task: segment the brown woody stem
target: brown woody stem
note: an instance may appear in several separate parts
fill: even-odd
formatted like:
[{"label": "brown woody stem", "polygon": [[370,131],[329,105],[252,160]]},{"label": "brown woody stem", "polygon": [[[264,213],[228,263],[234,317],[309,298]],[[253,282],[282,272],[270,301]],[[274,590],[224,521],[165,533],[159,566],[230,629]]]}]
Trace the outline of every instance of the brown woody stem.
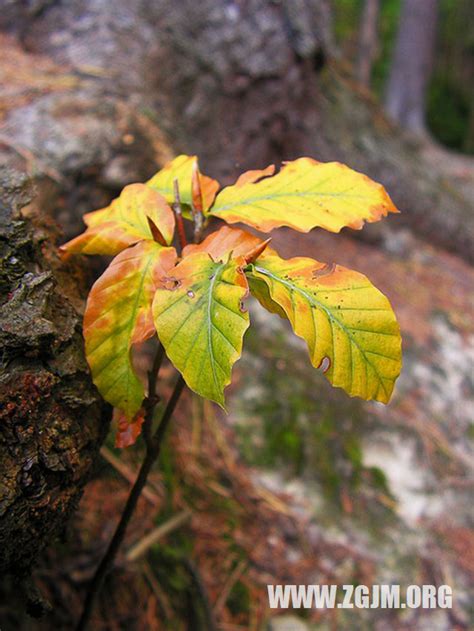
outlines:
[{"label": "brown woody stem", "polygon": [[156,355],[154,364],[149,376],[149,394],[150,404],[146,414],[146,424],[148,421],[148,440],[145,433],[146,454],[135,482],[130,492],[125,508],[105,554],[96,570],[89,587],[86,597],[81,617],[75,631],[84,631],[88,626],[96,598],[100,591],[107,574],[112,567],[118,551],[125,537],[126,531],[152,467],[159,457],[164,436],[184,386],[184,380],[180,375],[162,416],[160,423],[154,434],[151,436],[151,424],[157,400],[155,396],[157,377],[164,353],[161,344]]}]

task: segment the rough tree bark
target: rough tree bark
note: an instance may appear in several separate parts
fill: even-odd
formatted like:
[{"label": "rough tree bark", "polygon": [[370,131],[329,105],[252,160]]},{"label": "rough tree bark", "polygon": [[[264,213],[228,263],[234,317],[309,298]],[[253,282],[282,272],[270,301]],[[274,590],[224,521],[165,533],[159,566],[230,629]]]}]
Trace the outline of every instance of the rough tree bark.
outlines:
[{"label": "rough tree bark", "polygon": [[401,13],[394,55],[391,66],[385,99],[385,108],[388,114],[392,119],[403,127],[417,133],[425,133],[425,99],[427,85],[432,68],[436,34],[438,7],[438,0],[404,0]]},{"label": "rough tree bark", "polygon": [[356,77],[360,84],[368,88],[371,82],[371,74],[373,65],[377,51],[378,43],[378,24],[380,5],[380,0],[365,0],[360,22],[359,33],[359,44],[356,67]]},{"label": "rough tree bark", "polygon": [[[204,169],[227,184],[242,170],[307,154],[322,160],[340,160],[384,183],[403,213],[390,221],[391,225],[408,225],[430,241],[455,250],[472,260],[474,249],[474,219],[471,203],[444,174],[425,161],[412,139],[401,139],[399,132],[389,126],[378,108],[343,79],[330,59],[332,51],[329,3],[324,0],[296,0],[292,2],[211,0],[170,2],[162,0],[116,0],[113,12],[107,0],[78,0],[72,3],[36,2],[34,12],[28,2],[12,3],[0,18],[0,23],[14,37],[21,54],[39,66],[38,53],[57,65],[55,73],[69,77],[47,90],[32,89],[18,106],[6,108],[3,130],[4,153],[19,164],[29,159],[47,182],[51,209],[71,236],[81,230],[80,214],[104,203],[125,184],[150,177],[167,156],[177,152],[198,153]],[[374,225],[365,234],[377,229]]]},{"label": "rough tree bark", "polygon": [[[108,426],[108,413],[91,381],[84,354],[78,313],[66,296],[79,297],[70,276],[63,277],[48,254],[52,250],[51,233],[21,214],[21,208],[31,201],[31,190],[25,177],[0,168],[0,499],[0,570],[2,577],[11,574],[25,582],[38,555],[65,528],[69,516],[77,504]],[[26,585],[31,613],[40,613],[40,600]]]}]

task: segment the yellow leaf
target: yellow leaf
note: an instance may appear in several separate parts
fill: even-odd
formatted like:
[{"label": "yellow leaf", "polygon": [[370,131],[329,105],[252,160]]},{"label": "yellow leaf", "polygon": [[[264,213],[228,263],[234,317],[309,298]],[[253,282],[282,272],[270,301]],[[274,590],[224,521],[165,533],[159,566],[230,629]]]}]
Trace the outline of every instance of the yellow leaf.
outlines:
[{"label": "yellow leaf", "polygon": [[168,244],[173,237],[175,221],[173,212],[161,195],[143,184],[132,184],[125,187],[119,196],[107,207],[85,215],[84,220],[88,228],[85,232],[62,246],[61,250],[69,254],[91,254],[114,255],[131,245],[145,239],[149,240],[153,239],[147,217],[156,225]]},{"label": "yellow leaf", "polygon": [[[363,227],[364,221],[374,222],[379,220],[390,212],[398,212],[382,185],[340,163],[321,163],[309,158],[301,158],[292,162],[288,162],[277,175],[255,182],[253,174],[248,178],[246,173],[232,186],[225,188],[218,194],[210,213],[230,223],[243,222],[263,232],[268,232],[277,227],[288,226],[302,232],[307,232],[316,227],[321,227],[332,232],[338,232],[344,227],[359,229]],[[267,169],[259,175],[268,175]]]},{"label": "yellow leaf", "polygon": [[274,253],[265,253],[247,272],[251,291],[266,308],[288,318],[296,334],[307,342],[312,364],[323,371],[328,379],[334,386],[343,388],[349,395],[388,403],[401,368],[401,338],[398,324],[388,300],[364,275],[337,265],[328,266],[308,258],[301,257],[285,260]]},{"label": "yellow leaf", "polygon": [[[147,185],[157,191],[171,204],[174,200],[174,179],[178,180],[181,203],[191,206],[192,196],[192,175],[193,169],[197,163],[197,156],[180,155],[168,164],[148,181]],[[206,211],[214,200],[216,193],[219,188],[219,183],[215,180],[209,177],[199,173],[199,177],[203,201],[203,210]]]},{"label": "yellow leaf", "polygon": [[153,315],[158,336],[174,366],[181,372],[188,386],[197,393],[224,406],[224,387],[230,383],[232,366],[241,355],[243,336],[249,325],[248,314],[241,303],[248,291],[247,281],[239,265],[239,260],[215,262],[205,252],[195,252],[184,258],[176,267],[163,287],[157,289],[153,303]]},{"label": "yellow leaf", "polygon": [[93,380],[103,397],[114,406],[123,411],[127,419],[131,420],[139,409],[144,397],[144,389],[133,368],[130,355],[132,345],[143,341],[152,336],[155,332],[151,309],[153,295],[162,278],[166,277],[177,261],[174,248],[164,248],[152,241],[143,241],[119,254],[93,286],[88,297],[84,320],[84,332],[86,355],[92,374]]}]

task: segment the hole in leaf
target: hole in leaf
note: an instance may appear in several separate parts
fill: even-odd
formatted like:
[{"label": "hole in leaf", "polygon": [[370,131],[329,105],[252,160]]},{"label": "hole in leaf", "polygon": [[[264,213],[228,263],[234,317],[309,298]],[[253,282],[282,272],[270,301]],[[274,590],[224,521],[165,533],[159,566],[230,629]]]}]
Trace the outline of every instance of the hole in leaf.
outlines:
[{"label": "hole in leaf", "polygon": [[167,277],[162,279],[162,284],[164,289],[171,290],[171,291],[175,290],[179,287],[181,286],[181,281],[173,277]]},{"label": "hole in leaf", "polygon": [[318,367],[323,373],[326,373],[329,369],[331,365],[331,359],[327,356],[325,356],[321,361]]}]

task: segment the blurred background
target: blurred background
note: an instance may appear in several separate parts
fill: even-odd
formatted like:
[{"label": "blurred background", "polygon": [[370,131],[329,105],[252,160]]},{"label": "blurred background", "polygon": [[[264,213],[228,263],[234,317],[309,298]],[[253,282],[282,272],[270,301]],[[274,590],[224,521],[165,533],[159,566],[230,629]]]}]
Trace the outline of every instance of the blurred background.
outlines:
[{"label": "blurred background", "polygon": [[[180,407],[159,468],[153,473],[115,571],[108,580],[95,615],[93,629],[206,630],[296,631],[369,629],[446,630],[471,628],[474,558],[472,453],[474,398],[473,262],[474,258],[474,2],[468,0],[136,0],[21,0],[0,2],[0,162],[29,175],[35,183],[34,207],[58,243],[83,231],[82,214],[106,204],[128,183],[146,180],[177,153],[199,154],[201,170],[228,185],[244,170],[307,155],[322,161],[339,160],[383,183],[402,213],[358,232],[296,234],[282,228],[271,234],[282,256],[304,255],[358,269],[389,296],[403,329],[404,367],[390,406],[350,399],[311,368],[305,348],[282,320],[251,304],[251,328],[229,392],[229,416],[188,395]],[[116,452],[110,434],[79,505],[61,540],[42,553],[32,575],[53,610],[38,622],[26,617],[8,578],[2,588],[2,629],[71,629],[79,614],[86,585],[119,516],[140,461],[141,447]],[[266,584],[383,583],[452,585],[455,596],[452,610],[373,610],[269,611]],[[145,535],[159,527],[156,543],[143,545]],[[145,372],[150,350],[144,348],[137,362]],[[88,282],[101,270],[101,261],[89,265]]]}]

